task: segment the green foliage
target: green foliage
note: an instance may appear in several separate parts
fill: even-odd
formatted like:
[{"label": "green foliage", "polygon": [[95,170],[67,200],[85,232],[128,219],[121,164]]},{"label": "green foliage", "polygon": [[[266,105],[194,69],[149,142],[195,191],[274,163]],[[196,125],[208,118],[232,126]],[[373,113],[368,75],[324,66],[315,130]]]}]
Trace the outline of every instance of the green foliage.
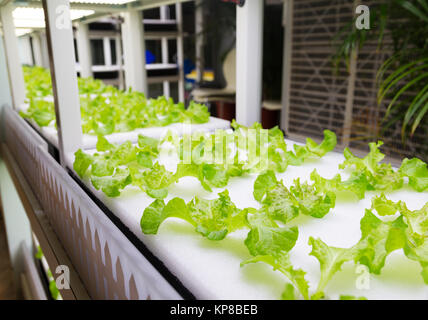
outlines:
[{"label": "green foliage", "polygon": [[314,170],[311,174],[311,180],[313,180],[315,188],[321,192],[332,191],[330,192],[345,191],[353,192],[360,200],[364,198],[366,191],[384,191],[386,192],[401,189],[407,177],[409,186],[419,192],[428,190],[428,171],[426,163],[421,160],[416,158],[410,159],[404,159],[399,170],[394,170],[390,163],[380,163],[384,158],[384,154],[380,152],[379,147],[383,144],[380,140],[378,143],[369,143],[370,151],[364,158],[357,157],[346,147],[344,151],[345,160],[338,168],[345,169],[350,172],[350,176],[347,180],[343,181],[339,173],[330,179],[323,178]]},{"label": "green foliage", "polygon": [[311,216],[317,218],[323,218],[335,205],[336,196],[334,192],[319,189],[315,187],[315,184],[311,185],[307,183],[301,183],[299,179],[294,180],[294,184],[289,189],[284,185],[282,181],[277,181],[273,171],[267,171],[266,173],[259,175],[254,184],[254,198],[261,203],[263,211],[272,219],[286,223],[297,217],[299,213]]},{"label": "green foliage", "polygon": [[335,273],[339,271],[341,267],[345,262],[353,260],[355,256],[356,252],[354,248],[343,248],[331,247],[327,245],[320,239],[315,239],[311,236],[309,239],[309,244],[312,248],[310,255],[314,256],[320,263],[321,275],[316,292],[311,298],[317,300],[324,297],[324,290],[327,284],[331,279]]},{"label": "green foliage", "polygon": [[188,222],[195,227],[195,231],[199,233],[210,240],[221,240],[225,238],[227,234],[243,227],[247,225],[245,219],[246,211],[238,209],[231,201],[227,190],[218,194],[219,198],[212,200],[207,200],[196,197],[187,204],[181,198],[174,198],[165,204],[163,200],[155,200],[150,206],[145,209],[141,219],[140,224],[143,233],[148,234],[156,234],[162,222],[171,217],[179,218]]},{"label": "green foliage", "polygon": [[[122,189],[131,184],[138,187],[152,197],[159,199],[165,198],[168,193],[167,188],[184,177],[189,176],[197,178],[205,190],[211,192],[213,188],[222,188],[226,187],[231,177],[240,176],[251,173],[259,173],[265,171],[268,166],[268,154],[263,153],[263,148],[271,148],[286,147],[283,134],[278,128],[263,130],[259,124],[255,124],[251,128],[235,125],[237,130],[230,132],[219,130],[214,134],[202,134],[198,132],[180,137],[169,133],[160,141],[156,139],[139,135],[137,146],[132,145],[129,141],[117,146],[110,143],[103,135],[98,135],[97,153],[91,155],[79,150],[75,153],[74,169],[80,177],[89,176],[95,188],[100,189],[110,197],[119,196]],[[299,156],[302,152],[295,154],[291,151],[287,151],[300,161],[294,161],[295,165],[300,164],[307,158],[312,156],[320,157],[335,147],[335,133],[326,131],[324,141],[319,145],[309,139],[306,146],[300,146],[300,150],[305,150],[303,156]],[[173,151],[178,155],[179,161],[176,172],[171,172],[158,162],[161,146],[165,143],[172,144]],[[274,158],[272,168],[284,171],[288,163],[284,166],[274,161],[283,161]],[[295,193],[309,192],[303,183]],[[263,141],[261,137],[264,131],[267,141]],[[244,155],[246,159],[240,159],[240,155]],[[240,144],[244,139],[245,145]]]},{"label": "green foliage", "polygon": [[379,163],[383,160],[384,156],[378,148],[384,143],[380,141],[377,143],[369,143],[370,151],[364,158],[359,158],[353,155],[351,151],[347,148],[344,151],[345,161],[338,167],[341,169],[347,168],[356,172],[363,172],[366,176],[368,183],[368,190],[373,189],[371,190],[391,191],[401,188],[403,184],[403,179],[400,173],[393,170],[391,164],[387,163]]},{"label": "green foliage", "polygon": [[[47,269],[46,274],[49,284],[49,291],[51,295],[51,296],[54,300],[58,300],[59,296],[60,298],[60,293],[56,285],[56,282],[50,269]],[[36,258],[40,260],[44,258],[43,252],[40,246],[37,247],[37,252],[35,255]]]},{"label": "green foliage", "polygon": [[[121,145],[110,144],[103,136],[99,137],[96,153],[89,155],[80,150],[76,154],[74,168],[79,175],[89,177],[95,187],[102,190],[109,196],[117,196],[129,183],[139,187],[155,200],[144,210],[140,222],[141,229],[144,234],[157,234],[162,223],[169,218],[179,218],[192,225],[196,232],[209,240],[220,241],[232,232],[243,229],[249,229],[244,242],[251,257],[242,262],[241,266],[261,262],[269,265],[283,274],[289,280],[281,297],[285,299],[323,299],[329,282],[345,263],[364,264],[372,274],[380,274],[391,252],[402,250],[408,258],[420,262],[423,279],[428,283],[428,204],[420,210],[409,211],[403,202],[396,203],[387,199],[383,193],[373,198],[371,210],[367,210],[360,222],[361,239],[348,249],[329,246],[320,239],[309,238],[311,253],[320,263],[321,276],[317,288],[311,292],[303,270],[292,267],[290,252],[296,244],[299,234],[298,227],[288,224],[300,214],[322,219],[335,205],[336,193],[340,191],[352,191],[361,199],[368,190],[390,191],[401,187],[406,179],[415,190],[423,191],[426,177],[426,165],[418,159],[405,159],[399,171],[393,170],[390,164],[381,163],[384,157],[379,148],[382,142],[370,144],[370,152],[362,159],[345,150],[345,160],[340,167],[350,172],[350,177],[343,182],[339,174],[330,179],[323,178],[314,171],[311,175],[312,184],[297,179],[288,187],[276,178],[275,171],[285,170],[280,157],[266,164],[265,171],[256,152],[239,161],[240,141],[245,137],[249,145],[256,150],[261,149],[260,144],[265,144],[266,150],[280,149],[287,151],[282,132],[275,128],[261,133],[259,123],[247,128],[234,123],[235,131],[231,133],[221,131],[218,135],[200,134],[178,137],[170,133],[161,141],[140,135],[137,146],[128,142]],[[253,192],[254,197],[260,204],[260,208],[238,208],[231,200],[227,190],[218,193],[217,198],[211,200],[195,197],[187,203],[178,197],[165,202],[169,186],[185,176],[196,177],[206,190],[225,187],[231,177],[244,175],[249,173],[258,173]],[[310,156],[318,158],[335,146],[327,131],[325,140],[319,145],[308,140],[306,145],[295,148],[291,153],[294,160],[286,164],[298,165]],[[177,154],[179,161],[176,172],[170,172],[157,161],[164,147],[167,142]],[[375,211],[379,217],[390,216],[395,219],[386,221],[376,216]],[[340,296],[344,299],[363,299],[350,296]],[[215,162],[210,161],[216,156],[223,161]]]},{"label": "green foliage", "polygon": [[356,246],[356,250],[358,253],[355,259],[360,263],[366,265],[371,273],[379,274],[385,263],[386,257],[392,252],[404,247],[406,239],[405,234],[406,225],[400,215],[396,220],[389,222],[385,222],[376,217],[370,210],[366,210],[366,212],[360,223],[362,235],[361,239]]},{"label": "green foliage", "polygon": [[308,290],[309,286],[305,278],[305,272],[300,269],[294,269],[291,263],[288,252],[294,247],[298,237],[298,232],[297,227],[280,227],[271,219],[262,212],[254,210],[247,210],[247,219],[251,229],[247,236],[245,243],[250,253],[253,257],[241,263],[241,267],[247,264],[252,263],[263,262],[271,266],[282,273],[289,279],[292,284],[300,293],[305,300],[309,298]]},{"label": "green foliage", "polygon": [[[250,263],[263,262],[273,267],[274,270],[278,270],[288,278],[295,288],[297,288],[304,299],[309,299],[309,286],[307,281],[305,278],[305,272],[301,269],[294,269],[290,261],[289,256],[287,252],[280,252],[279,254],[273,255],[257,256],[248,260],[244,261],[241,265],[242,266]],[[288,288],[288,292],[284,292],[281,297],[291,298],[290,294],[291,288]],[[292,298],[294,298],[294,289]]]},{"label": "green foliage", "polygon": [[416,158],[410,159],[405,158],[403,161],[399,170],[399,171],[403,176],[408,177],[410,186],[417,191],[420,192],[428,190],[428,173],[427,164],[421,160]]},{"label": "green foliage", "polygon": [[401,225],[405,224],[404,232],[405,230],[404,241],[402,231],[399,232],[399,236],[395,235],[394,245],[403,247],[405,255],[410,259],[419,262],[422,269],[421,274],[426,284],[428,284],[428,201],[420,210],[409,210],[404,202],[400,201],[395,203],[384,196],[381,197],[373,199],[372,206],[376,210],[379,215],[383,215],[387,213],[399,213],[400,215],[398,219],[402,219]]},{"label": "green foliage", "polygon": [[359,30],[354,27],[354,21],[347,26],[337,34],[336,39],[341,39],[333,59],[336,70],[343,60],[349,66],[349,60],[358,48],[362,47],[370,39],[378,39],[378,51],[384,46],[385,34],[388,33],[392,39],[392,44],[390,48],[393,52],[390,58],[384,61],[377,73],[378,90],[377,97],[379,105],[388,99],[387,111],[383,121],[383,132],[397,122],[401,122],[403,143],[408,135],[412,135],[426,117],[428,110],[428,43],[427,39],[428,29],[428,0],[392,0],[370,6],[370,30]]},{"label": "green foliage", "polygon": [[[120,91],[114,87],[105,85],[102,81],[89,78],[78,78],[78,84],[80,96],[80,107],[83,133],[94,135],[106,135],[117,132],[128,132],[139,128],[156,127],[163,127],[174,123],[185,122],[196,124],[206,123],[210,120],[207,106],[191,101],[187,110],[182,102],[175,104],[172,99],[167,99],[162,96],[155,99],[146,99],[145,94],[135,91]],[[24,67],[24,76],[26,84],[29,107],[25,112],[20,112],[23,117],[32,119],[41,127],[55,124],[55,114],[54,105],[51,100],[53,95],[49,71],[39,67]]]}]

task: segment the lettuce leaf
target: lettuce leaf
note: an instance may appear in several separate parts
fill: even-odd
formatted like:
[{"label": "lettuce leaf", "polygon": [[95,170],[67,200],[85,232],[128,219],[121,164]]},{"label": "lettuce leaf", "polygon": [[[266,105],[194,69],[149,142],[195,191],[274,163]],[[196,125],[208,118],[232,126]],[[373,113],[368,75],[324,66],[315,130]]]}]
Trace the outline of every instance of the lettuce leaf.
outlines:
[{"label": "lettuce leaf", "polygon": [[404,254],[410,259],[419,262],[422,268],[421,274],[424,280],[425,284],[428,284],[428,202],[421,209],[412,211],[407,209],[406,205],[402,202],[398,202],[400,212],[404,216],[404,220],[408,226],[406,232],[407,240],[404,249]]},{"label": "lettuce leaf", "polygon": [[325,188],[317,188],[315,184],[311,185],[307,183],[301,183],[299,179],[294,180],[294,184],[289,189],[285,187],[282,181],[277,181],[273,171],[268,171],[258,176],[255,181],[253,194],[256,200],[262,204],[262,209],[271,219],[287,223],[298,216],[299,212],[317,218],[323,218],[335,205],[336,195],[331,191],[325,191]]},{"label": "lettuce leaf", "polygon": [[278,270],[288,278],[295,288],[297,288],[302,295],[304,299],[308,299],[308,292],[309,286],[304,277],[306,273],[300,269],[294,269],[289,259],[288,252],[294,247],[298,237],[298,231],[297,227],[280,227],[268,216],[264,212],[253,209],[247,209],[247,219],[248,223],[251,228],[244,243],[253,257],[241,263],[241,267],[250,263],[263,262],[272,266],[274,270]]},{"label": "lettuce leaf", "polygon": [[[274,270],[278,270],[288,278],[295,288],[299,290],[300,293],[305,300],[309,299],[309,285],[305,277],[306,272],[301,269],[294,269],[290,261],[289,256],[287,252],[282,251],[274,256],[270,255],[262,255],[256,256],[241,263],[241,267],[247,264],[252,263],[263,262],[273,267]],[[282,295],[283,298],[290,299],[294,299],[294,290],[290,290],[293,288],[287,287],[286,293],[285,291]]]},{"label": "lettuce leaf", "polygon": [[282,251],[290,251],[294,246],[298,237],[298,231],[297,227],[280,227],[272,220],[265,216],[262,211],[252,215],[248,213],[247,218],[251,228],[245,240],[245,244],[252,256],[265,255],[275,255]]},{"label": "lettuce leaf", "polygon": [[387,256],[393,251],[404,248],[406,241],[406,232],[407,225],[404,223],[402,215],[393,221],[385,222],[376,217],[371,211],[366,209],[364,217],[361,220],[360,225],[362,236],[360,241],[356,246],[357,254],[355,261],[368,266],[370,273],[379,274],[385,263]]},{"label": "lettuce leaf", "polygon": [[324,297],[324,291],[328,283],[332,278],[336,272],[340,270],[343,263],[354,260],[356,256],[356,251],[354,247],[348,248],[343,248],[331,247],[324,243],[321,239],[316,239],[310,236],[309,240],[309,244],[312,248],[310,255],[314,256],[318,260],[320,264],[321,275],[316,292],[311,298],[317,300]]},{"label": "lettuce leaf", "polygon": [[300,183],[300,179],[296,179],[290,189],[291,192],[299,204],[299,209],[303,214],[311,216],[315,218],[321,218],[325,216],[335,205],[336,196],[334,192],[330,191],[326,191],[325,193],[318,191],[314,185],[310,185],[307,183]]},{"label": "lettuce leaf", "polygon": [[195,226],[195,231],[199,233],[210,240],[221,240],[225,238],[227,234],[248,225],[245,218],[246,210],[238,209],[231,201],[227,190],[218,194],[218,198],[211,200],[202,199],[198,197],[193,198],[187,205],[181,198],[175,198],[171,200],[165,205],[163,200],[156,200],[148,207],[144,211],[140,223],[143,234],[156,234],[161,223],[168,218],[173,217],[182,219]]},{"label": "lettuce leaf", "polygon": [[[163,96],[153,99],[147,99],[143,93],[131,90],[121,91],[112,86],[105,85],[102,81],[91,78],[78,78],[78,84],[80,96],[80,107],[83,133],[95,135],[105,135],[117,132],[129,132],[138,128],[155,127],[161,127],[180,122],[201,123],[208,123],[210,115],[206,106],[191,101],[187,110],[182,103],[174,103],[172,99],[167,99]],[[53,95],[51,79],[49,71],[39,67],[23,67],[27,93],[30,105],[27,111],[20,114],[24,117],[32,119],[41,127],[50,125],[56,121],[54,106],[50,99]]]},{"label": "lettuce leaf", "polygon": [[395,203],[387,198],[383,192],[381,195],[373,197],[372,200],[372,205],[371,209],[376,211],[377,212],[379,216],[383,216],[392,215],[396,214],[399,209],[399,204]]},{"label": "lettuce leaf", "polygon": [[99,190],[101,189],[107,196],[111,197],[115,197],[119,196],[121,191],[128,185],[132,182],[132,179],[128,169],[117,168],[112,176],[103,176],[99,177],[94,175],[91,176],[91,182],[95,189]]},{"label": "lettuce leaf", "polygon": [[84,152],[80,149],[75,153],[75,159],[73,164],[73,168],[82,179],[85,175],[89,167],[90,167],[94,160],[92,156]]},{"label": "lettuce leaf", "polygon": [[[415,210],[409,210],[403,201],[394,202],[388,199],[383,194],[380,196],[372,199],[372,208],[376,210],[379,215],[391,215],[400,212],[400,217],[396,220],[401,219],[406,226],[405,231],[405,243],[403,247],[405,255],[410,259],[419,262],[422,268],[421,274],[426,284],[428,284],[428,201],[421,209]],[[401,230],[395,240],[401,241],[400,246],[402,245],[403,237]]]},{"label": "lettuce leaf", "polygon": [[364,171],[360,172],[352,172],[350,176],[346,181],[342,181],[340,174],[336,174],[333,178],[329,179],[323,178],[314,170],[311,174],[310,178],[314,182],[314,186],[318,191],[326,193],[327,192],[334,192],[345,191],[354,193],[359,199],[363,199],[367,190],[371,190],[372,189],[366,177],[366,173]]},{"label": "lettuce leaf", "polygon": [[400,172],[393,170],[391,164],[387,163],[378,163],[384,159],[384,154],[380,153],[379,147],[383,144],[382,140],[377,143],[369,143],[370,152],[363,158],[359,158],[352,154],[348,147],[344,151],[345,161],[339,165],[339,169],[349,169],[353,172],[361,173],[365,175],[369,184],[367,189],[385,191],[390,191],[400,189],[403,185],[403,178]]},{"label": "lettuce leaf", "polygon": [[[248,160],[255,163],[258,157],[267,153],[268,157],[268,169],[278,172],[284,172],[289,165],[299,166],[307,159],[311,157],[315,157],[319,158],[323,156],[328,152],[333,150],[336,146],[337,140],[335,133],[329,130],[324,130],[324,138],[322,142],[318,144],[309,138],[306,141],[306,145],[302,146],[298,145],[294,145],[292,150],[288,150],[285,142],[283,132],[277,127],[266,130],[262,129],[261,124],[255,123],[250,127],[246,127],[237,123],[236,121],[232,121],[231,127],[235,129],[235,134],[238,140],[245,139],[248,137],[253,137],[247,141],[248,144],[259,145],[262,139],[263,131],[267,133],[267,150],[263,150],[259,152],[260,148],[257,148],[256,158]],[[266,170],[262,164],[263,163],[257,163],[253,167],[257,169],[251,172],[259,173]],[[256,134],[250,135],[251,130]]]},{"label": "lettuce leaf", "polygon": [[428,173],[427,164],[421,160],[417,158],[409,159],[405,158],[403,161],[399,170],[400,174],[401,173],[409,179],[409,185],[414,189],[419,192],[428,191]]}]

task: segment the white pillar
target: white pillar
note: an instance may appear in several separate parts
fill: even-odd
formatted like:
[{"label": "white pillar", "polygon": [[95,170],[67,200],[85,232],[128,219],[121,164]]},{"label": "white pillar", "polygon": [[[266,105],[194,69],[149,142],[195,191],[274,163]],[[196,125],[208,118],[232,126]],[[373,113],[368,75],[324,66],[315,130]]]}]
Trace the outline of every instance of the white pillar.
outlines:
[{"label": "white pillar", "polygon": [[77,26],[76,38],[77,50],[79,59],[79,63],[81,68],[80,75],[82,78],[91,77],[93,76],[92,71],[92,63],[90,47],[89,33],[89,29],[88,24],[83,23],[79,23]]},{"label": "white pillar", "polygon": [[143,16],[141,11],[129,11],[124,13],[124,22],[122,28],[123,49],[124,57],[125,80],[127,89],[131,87],[134,90],[142,92],[148,95],[146,70],[145,55],[144,30],[143,27]]},{"label": "white pillar", "polygon": [[182,5],[179,1],[175,6],[176,6],[176,18],[178,34],[177,43],[177,60],[179,71],[179,79],[178,86],[179,100],[180,102],[184,102],[184,61],[183,42],[183,38],[182,15]]},{"label": "white pillar", "polygon": [[34,65],[34,64],[31,47],[30,36],[28,35],[24,35],[19,37],[18,38],[18,49],[20,57],[20,64],[23,65],[30,65],[30,66]]},{"label": "white pillar", "polygon": [[4,41],[5,53],[7,65],[10,86],[12,99],[14,108],[17,109],[24,102],[25,96],[25,89],[24,80],[18,47],[18,40],[15,34],[15,29],[12,15],[13,7],[13,3],[11,2],[0,8],[0,18],[2,25]]},{"label": "white pillar", "polygon": [[34,65],[42,67],[43,65],[43,60],[42,45],[41,41],[40,34],[36,33],[35,32],[32,36],[33,51],[34,59]]},{"label": "white pillar", "polygon": [[264,0],[251,0],[245,2],[244,7],[237,7],[236,54],[236,72],[237,76],[236,91],[236,119],[238,123],[249,126],[255,122],[259,122],[261,117],[262,66],[263,32],[263,20]]},{"label": "white pillar", "polygon": [[291,69],[292,47],[292,39],[293,17],[293,0],[284,0],[283,7],[283,41],[283,59],[282,82],[282,89],[281,100],[282,104],[281,117],[281,129],[285,131],[286,135],[288,133],[289,121],[289,115],[290,95],[289,97],[291,78]]},{"label": "white pillar", "polygon": [[195,45],[196,71],[197,75],[196,80],[198,84],[203,80],[204,64],[204,53],[203,46],[204,42],[203,31],[203,0],[195,0],[195,37],[196,35]]},{"label": "white pillar", "polygon": [[118,35],[117,35],[115,39],[116,51],[116,63],[118,67],[119,84],[119,88],[120,90],[124,90],[124,80],[123,71],[122,58],[123,60],[122,53],[122,39],[120,34]]},{"label": "white pillar", "polygon": [[44,32],[43,31],[40,35],[42,51],[42,65],[44,68],[48,68],[50,67],[49,56],[47,40],[46,33]]},{"label": "white pillar", "polygon": [[72,25],[70,17],[70,7],[69,0],[56,0],[55,2],[48,0],[43,0],[43,4],[46,23],[46,28],[50,61],[50,70],[51,72],[58,133],[60,160],[62,165],[65,166],[65,155],[69,153],[74,153],[82,144],[82,134],[79,96],[75,66],[76,61],[73,40],[73,34]]},{"label": "white pillar", "polygon": [[103,37],[103,48],[105,61],[104,61],[106,66],[111,66],[112,64],[111,53],[110,38],[108,37]]},{"label": "white pillar", "polygon": [[[168,53],[169,49],[168,44],[168,40],[166,37],[162,37],[161,41],[162,61],[163,64],[168,64]],[[169,98],[170,96],[170,82],[168,81],[163,81],[163,93],[166,98]]]},{"label": "white pillar", "polygon": [[[168,38],[166,37],[162,37],[161,40],[162,64],[168,64],[168,54],[169,50],[168,43]],[[163,81],[163,95],[167,98],[171,97],[170,96],[170,85],[169,81]],[[160,20],[164,20],[168,19],[167,6],[164,6],[160,7]]]}]

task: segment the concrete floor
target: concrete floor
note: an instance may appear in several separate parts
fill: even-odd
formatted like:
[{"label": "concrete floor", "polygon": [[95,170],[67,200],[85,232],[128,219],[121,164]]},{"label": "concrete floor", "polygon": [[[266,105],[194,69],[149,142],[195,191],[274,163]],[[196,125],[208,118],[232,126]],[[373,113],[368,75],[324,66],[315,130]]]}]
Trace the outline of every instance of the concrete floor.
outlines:
[{"label": "concrete floor", "polygon": [[16,295],[15,288],[13,282],[13,272],[11,267],[6,237],[3,215],[1,211],[1,201],[0,204],[0,300],[12,300],[16,299]]}]

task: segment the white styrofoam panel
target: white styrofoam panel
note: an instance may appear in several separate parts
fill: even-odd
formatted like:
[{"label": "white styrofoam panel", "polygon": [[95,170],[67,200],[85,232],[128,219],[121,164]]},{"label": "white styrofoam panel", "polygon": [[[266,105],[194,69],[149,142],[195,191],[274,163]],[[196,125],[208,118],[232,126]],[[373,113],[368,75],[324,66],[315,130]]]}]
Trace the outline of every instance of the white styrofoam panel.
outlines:
[{"label": "white styrofoam panel", "polygon": [[[143,235],[140,229],[140,220],[145,208],[154,200],[133,186],[128,186],[118,198],[109,198],[92,187],[89,181],[84,181],[92,191],[168,268],[198,299],[279,299],[287,279],[263,263],[253,264],[240,268],[240,262],[251,257],[243,243],[248,230],[240,230],[231,234],[225,239],[218,242],[207,240],[194,231],[192,226],[178,219],[171,218],[162,224],[157,235]],[[360,201],[352,195],[348,198],[338,197],[335,208],[322,219],[300,216],[292,222],[299,227],[299,238],[291,253],[291,259],[295,267],[299,267],[305,270],[312,290],[316,288],[320,274],[318,262],[315,257],[308,255],[311,249],[307,242],[310,236],[319,237],[330,246],[350,247],[360,239],[360,220],[363,216],[365,208],[370,208],[372,196],[379,193],[368,192],[365,199]],[[428,299],[428,287],[424,284],[420,273],[421,269],[418,263],[407,259],[401,251],[396,251],[389,256],[380,276],[370,274],[370,290],[357,289],[356,282],[359,275],[353,262],[344,263],[341,271],[335,275],[326,289],[326,294],[334,300],[341,294],[349,294],[366,297],[370,299]],[[338,165],[345,159],[341,153],[332,152],[320,159],[310,160],[298,167],[290,166],[283,174],[277,174],[277,179],[282,179],[287,186],[293,183],[293,179],[309,180],[310,173],[315,169],[323,176],[329,178],[338,172]],[[240,208],[259,206],[252,196],[254,182],[257,176],[231,178],[227,188],[234,203]],[[224,189],[217,189],[211,194],[204,190],[196,178],[186,177],[170,188],[167,200],[176,197],[181,197],[187,202],[196,195],[210,199],[216,198],[216,194]],[[417,193],[408,188],[404,188],[386,195],[394,201],[401,200],[405,201],[410,209],[420,209],[428,200],[428,193]],[[72,168],[74,155],[68,155],[68,165]],[[287,140],[289,146],[294,143]]]}]

